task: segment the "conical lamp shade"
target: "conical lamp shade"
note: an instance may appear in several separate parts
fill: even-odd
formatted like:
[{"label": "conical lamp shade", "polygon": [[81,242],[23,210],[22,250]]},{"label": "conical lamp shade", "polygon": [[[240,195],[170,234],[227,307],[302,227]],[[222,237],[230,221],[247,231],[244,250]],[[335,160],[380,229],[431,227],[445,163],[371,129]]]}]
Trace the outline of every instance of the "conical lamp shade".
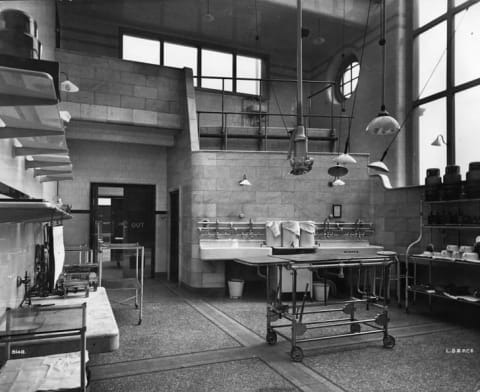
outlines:
[{"label": "conical lamp shade", "polygon": [[344,153],[334,158],[334,160],[335,162],[341,165],[348,164],[354,164],[358,162],[349,154],[345,153]]},{"label": "conical lamp shade", "polygon": [[71,93],[75,93],[79,91],[79,90],[78,86],[77,86],[69,80],[64,80],[66,81],[61,82],[60,86],[60,90],[66,92]]},{"label": "conical lamp shade", "polygon": [[338,164],[337,165],[329,168],[328,170],[328,174],[333,177],[338,178],[344,176],[348,173],[348,169],[345,167]]},{"label": "conical lamp shade", "polygon": [[370,169],[371,168],[385,172],[389,172],[389,170],[387,166],[381,161],[374,161],[376,162],[372,162],[367,165]]},{"label": "conical lamp shade", "polygon": [[444,135],[438,135],[435,139],[431,144],[433,146],[441,146],[442,144],[446,144],[445,140],[443,136]]},{"label": "conical lamp shade", "polygon": [[345,184],[346,183],[342,180],[338,178],[336,178],[335,181],[332,182],[332,186],[344,186]]},{"label": "conical lamp shade", "polygon": [[244,175],[242,180],[240,182],[239,180],[239,185],[244,186],[250,186],[252,185],[249,180],[248,180],[246,175]]},{"label": "conical lamp shade", "polygon": [[397,120],[391,116],[389,114],[386,110],[381,110],[378,114],[366,127],[366,132],[376,135],[387,135],[395,133],[400,130],[400,126]]}]

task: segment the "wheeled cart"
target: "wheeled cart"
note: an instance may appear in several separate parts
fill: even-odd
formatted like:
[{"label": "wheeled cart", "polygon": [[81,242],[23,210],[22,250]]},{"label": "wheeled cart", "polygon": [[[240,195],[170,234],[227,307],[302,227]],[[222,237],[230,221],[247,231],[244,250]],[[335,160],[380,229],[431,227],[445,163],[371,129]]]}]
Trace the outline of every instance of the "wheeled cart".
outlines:
[{"label": "wheeled cart", "polygon": [[[119,250],[135,252],[135,278],[125,278],[113,280],[109,280],[106,285],[106,289],[111,290],[135,290],[135,295],[124,299],[119,303],[124,304],[134,299],[134,307],[139,310],[138,326],[142,323],[143,313],[143,299],[144,277],[144,263],[145,253],[144,246],[142,246],[137,243],[120,243],[118,244],[114,244],[102,245],[101,250],[109,249],[110,250]],[[102,286],[103,273],[102,258],[99,256],[99,285]]]},{"label": "wheeled cart", "polygon": [[[257,267],[259,271],[262,267],[266,268],[266,273],[262,273],[267,283],[267,311],[266,340],[268,344],[273,345],[277,343],[277,336],[281,336],[292,344],[290,354],[292,361],[301,362],[304,356],[301,344],[342,337],[380,333],[383,335],[383,347],[388,348],[393,348],[395,344],[395,338],[388,333],[388,325],[389,321],[387,301],[388,297],[390,267],[395,261],[394,255],[360,256],[355,256],[315,254],[296,254],[291,255],[239,258],[234,261],[247,265]],[[339,302],[328,302],[328,309],[326,297],[323,302],[306,301],[309,291],[308,284],[301,301],[297,300],[297,279],[299,271],[307,269],[314,271],[319,271],[333,268],[349,268],[356,273],[356,293],[353,292],[353,273],[350,274],[350,299]],[[282,294],[281,279],[276,278],[281,272],[282,266],[291,272],[292,292],[291,303],[282,303]],[[308,331],[322,328],[339,327],[343,326],[348,328],[346,332],[324,336],[316,336]],[[372,307],[380,310],[376,317],[357,319],[355,313],[359,304],[365,304],[367,311]],[[324,319],[331,313],[337,312],[343,315],[332,319]],[[384,296],[375,295],[378,284]],[[377,272],[381,278],[378,283]],[[286,321],[276,323],[282,319]]]}]

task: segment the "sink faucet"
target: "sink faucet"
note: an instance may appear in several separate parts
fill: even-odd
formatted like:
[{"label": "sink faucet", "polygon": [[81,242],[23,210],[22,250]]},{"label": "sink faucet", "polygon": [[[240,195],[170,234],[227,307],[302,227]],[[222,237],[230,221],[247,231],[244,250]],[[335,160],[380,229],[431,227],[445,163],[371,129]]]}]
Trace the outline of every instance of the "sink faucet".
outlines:
[{"label": "sink faucet", "polygon": [[323,223],[323,225],[324,237],[328,237],[329,234],[330,222],[331,215],[328,215],[325,219]]},{"label": "sink faucet", "polygon": [[253,223],[251,217],[249,220],[249,227],[248,236],[250,239],[253,235]]}]

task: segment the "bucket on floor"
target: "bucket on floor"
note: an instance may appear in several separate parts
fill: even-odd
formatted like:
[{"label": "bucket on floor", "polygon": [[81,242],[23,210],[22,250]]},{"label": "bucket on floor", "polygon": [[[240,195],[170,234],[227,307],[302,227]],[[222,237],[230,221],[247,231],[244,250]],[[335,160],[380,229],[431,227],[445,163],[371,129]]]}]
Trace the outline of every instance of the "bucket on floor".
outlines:
[{"label": "bucket on floor", "polygon": [[238,299],[242,297],[244,284],[244,280],[240,279],[231,279],[228,281],[229,295],[231,299]]},{"label": "bucket on floor", "polygon": [[[314,282],[313,285],[314,298],[318,301],[323,301],[326,299],[328,299],[329,289],[330,288],[328,283],[320,282]],[[326,292],[325,291],[325,285],[326,287]],[[326,298],[325,295],[325,293],[326,294]]]}]

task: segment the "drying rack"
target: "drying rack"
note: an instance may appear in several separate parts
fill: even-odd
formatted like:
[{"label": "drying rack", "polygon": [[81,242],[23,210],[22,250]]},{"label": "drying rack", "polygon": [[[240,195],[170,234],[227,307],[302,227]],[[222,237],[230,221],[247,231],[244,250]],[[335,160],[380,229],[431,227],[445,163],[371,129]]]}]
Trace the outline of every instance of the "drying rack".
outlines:
[{"label": "drying rack", "polygon": [[[265,277],[267,289],[267,307],[266,340],[268,344],[273,345],[277,343],[277,335],[282,337],[291,343],[290,358],[296,362],[302,362],[304,354],[300,344],[329,339],[380,333],[383,335],[383,347],[388,348],[393,348],[396,340],[388,332],[389,319],[386,293],[388,289],[390,267],[395,261],[394,255],[358,256],[320,255],[314,254],[301,254],[255,257],[234,259],[239,263],[256,267],[261,275]],[[352,285],[349,300],[336,302],[328,302],[328,305],[337,305],[333,308],[327,308],[326,294],[323,302],[310,301],[306,303],[309,289],[308,283],[300,303],[297,298],[297,273],[301,270],[308,269],[312,271],[339,267],[357,269],[359,283],[365,273],[367,277],[372,275],[370,270],[381,268],[383,294],[382,303],[372,290],[373,282],[368,286],[364,287],[357,286],[357,294],[361,297],[354,297]],[[280,276],[282,266],[291,271],[292,287],[292,296],[291,303],[283,303],[281,296],[281,279],[275,279],[273,272]],[[347,332],[332,335],[322,336],[303,337],[308,330],[343,326],[350,327]],[[365,304],[368,311],[371,306],[381,311],[374,318],[358,319],[354,316],[358,304]],[[341,313],[347,315],[336,319],[326,320],[322,319],[311,321],[303,321],[304,314],[311,318],[334,312]],[[260,267],[266,267],[266,274],[261,274]],[[281,319],[285,320],[284,324],[273,323]],[[290,334],[284,330],[290,329]],[[362,327],[367,328],[362,332]]]},{"label": "drying rack", "polygon": [[[109,290],[135,290],[135,295],[116,302],[121,304],[125,304],[133,300],[135,308],[139,310],[139,314],[138,325],[142,324],[143,312],[144,274],[144,267],[145,251],[144,246],[142,246],[137,243],[123,243],[119,244],[102,244],[100,247],[100,251],[107,250],[116,250],[135,251],[135,277],[110,280],[105,288]],[[101,255],[99,258],[99,285],[102,286],[103,270],[102,266],[103,262]]]}]

